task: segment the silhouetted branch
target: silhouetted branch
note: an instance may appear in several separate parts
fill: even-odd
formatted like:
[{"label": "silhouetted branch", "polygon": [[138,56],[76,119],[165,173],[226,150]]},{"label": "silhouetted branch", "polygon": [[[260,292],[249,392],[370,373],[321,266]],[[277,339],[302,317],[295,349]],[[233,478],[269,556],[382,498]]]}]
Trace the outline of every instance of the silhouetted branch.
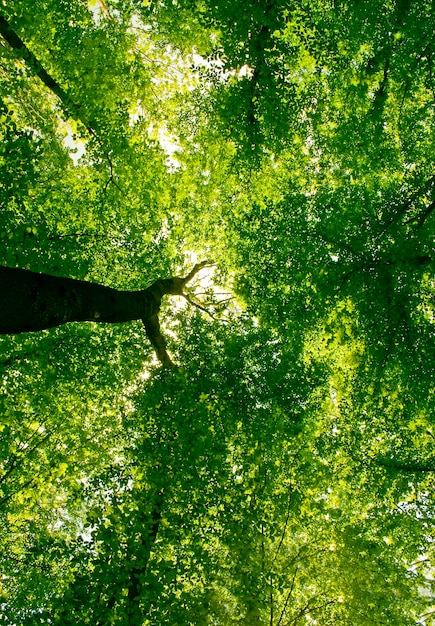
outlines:
[{"label": "silhouetted branch", "polygon": [[160,362],[167,367],[175,367],[166,349],[166,342],[161,332],[157,313],[151,317],[143,319],[143,322],[147,336],[153,347]]},{"label": "silhouetted branch", "polygon": [[417,223],[418,227],[421,227],[427,219],[435,209],[435,201],[434,201],[423,211],[418,215],[412,217],[403,223],[405,224],[409,224],[415,222]]},{"label": "silhouetted branch", "polygon": [[40,61],[13,29],[9,23],[4,17],[0,15],[0,34],[14,51],[15,50],[32,73],[36,75],[53,94],[57,96],[64,106],[67,113],[82,123],[91,136],[95,138],[108,162],[110,174],[104,188],[105,192],[111,182],[122,194],[123,192],[115,180],[113,164],[110,155],[105,148],[103,143],[94,127],[95,125],[87,116],[82,106],[73,100],[64,89],[47,71]]},{"label": "silhouetted branch", "polygon": [[197,263],[191,271],[185,278],[181,279],[183,283],[183,287],[185,285],[193,279],[197,273],[205,267],[211,267],[215,265],[213,262],[206,261],[202,261],[204,262]]},{"label": "silhouetted branch", "polygon": [[296,576],[298,571],[298,567],[296,567],[294,574],[292,578],[290,589],[288,593],[285,601],[278,621],[277,626],[280,626],[284,617],[288,604],[293,592]]},{"label": "silhouetted branch", "polygon": [[392,461],[393,460],[372,459],[371,461],[375,464],[386,468],[391,469],[398,471],[402,471],[412,473],[416,473],[435,472],[435,467],[429,467],[417,464],[410,464]]}]

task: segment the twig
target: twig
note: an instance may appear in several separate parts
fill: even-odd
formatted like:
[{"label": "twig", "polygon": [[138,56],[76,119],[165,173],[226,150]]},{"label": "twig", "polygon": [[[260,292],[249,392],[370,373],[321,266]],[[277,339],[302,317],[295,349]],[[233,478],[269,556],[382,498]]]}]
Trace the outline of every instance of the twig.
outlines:
[{"label": "twig", "polygon": [[290,589],[288,593],[278,621],[277,626],[280,626],[282,622],[289,601],[292,595],[294,587],[296,576],[298,571],[298,567],[296,567],[291,583],[291,585]]},{"label": "twig", "polygon": [[223,299],[213,303],[210,303],[210,306],[219,307],[226,304],[226,303],[231,302],[235,298],[232,296],[225,299]]},{"label": "twig", "polygon": [[208,309],[197,302],[195,302],[189,295],[182,293],[183,297],[192,305],[206,313],[213,319],[217,321],[218,321],[218,318],[209,310]]},{"label": "twig", "polygon": [[205,267],[210,267],[215,265],[215,263],[207,261],[203,261],[203,262],[196,264],[189,274],[184,278],[182,279],[183,285],[183,286],[187,283],[191,281],[198,272]]},{"label": "twig", "polygon": [[286,518],[280,540],[275,552],[275,553],[270,565],[269,572],[271,572],[273,566],[277,558],[285,538],[290,517],[293,491],[291,483],[290,485],[288,502],[287,509],[287,513]]},{"label": "twig", "polygon": [[[215,296],[224,295],[230,296],[230,292],[211,292],[203,291],[201,292],[196,292],[196,295],[211,295]],[[232,295],[231,298],[227,298],[229,299],[233,299]]]}]

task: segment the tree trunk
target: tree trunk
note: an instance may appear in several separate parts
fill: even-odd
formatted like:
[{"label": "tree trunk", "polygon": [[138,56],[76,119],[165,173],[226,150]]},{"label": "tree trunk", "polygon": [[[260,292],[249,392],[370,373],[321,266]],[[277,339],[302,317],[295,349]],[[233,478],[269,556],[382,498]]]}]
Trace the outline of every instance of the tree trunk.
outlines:
[{"label": "tree trunk", "polygon": [[1,291],[0,310],[0,334],[38,331],[61,325],[68,322],[87,321],[119,323],[131,320],[147,318],[158,312],[160,301],[158,293],[151,288],[141,291],[121,291],[98,284],[2,266],[0,270],[0,287]]},{"label": "tree trunk", "polygon": [[172,366],[173,364],[166,350],[166,342],[161,332],[158,318],[162,297],[166,295],[176,295],[188,298],[183,291],[185,285],[208,263],[204,262],[196,265],[185,278],[174,277],[169,279],[159,279],[146,289],[137,291],[122,291],[94,283],[15,268],[0,266],[0,334],[11,334],[44,330],[70,322],[90,321],[112,323],[121,323],[133,320],[142,320],[148,337],[154,348],[158,358],[164,365]]},{"label": "tree trunk", "polygon": [[21,269],[0,266],[0,334],[11,334],[44,330],[70,322],[94,321],[95,322],[120,323],[132,320],[142,320],[148,337],[152,344],[160,361],[165,365],[173,365],[166,351],[166,343],[161,333],[158,318],[162,295],[178,293],[179,287],[177,278],[158,280],[145,290],[135,291],[121,291],[95,283],[43,274]]}]

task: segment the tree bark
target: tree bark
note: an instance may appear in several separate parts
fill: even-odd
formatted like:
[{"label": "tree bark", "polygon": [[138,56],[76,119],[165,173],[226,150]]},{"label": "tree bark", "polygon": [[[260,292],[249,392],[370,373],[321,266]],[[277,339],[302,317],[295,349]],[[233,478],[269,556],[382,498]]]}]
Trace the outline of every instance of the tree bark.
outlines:
[{"label": "tree bark", "polygon": [[173,365],[165,348],[165,341],[161,333],[158,318],[162,297],[167,294],[179,294],[181,279],[177,278],[158,280],[145,290],[135,291],[122,291],[94,283],[34,272],[27,270],[0,266],[0,334],[11,334],[44,330],[70,322],[78,322],[89,321],[111,323],[121,323],[133,320],[142,320],[147,334],[160,361],[166,365]]}]

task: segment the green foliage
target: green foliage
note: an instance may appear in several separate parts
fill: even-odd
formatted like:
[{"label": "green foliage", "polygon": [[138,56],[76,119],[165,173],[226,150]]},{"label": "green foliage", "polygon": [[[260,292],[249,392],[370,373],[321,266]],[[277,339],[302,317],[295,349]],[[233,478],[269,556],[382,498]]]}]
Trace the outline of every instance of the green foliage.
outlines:
[{"label": "green foliage", "polygon": [[158,278],[187,274],[197,258],[216,261],[216,268],[198,282],[196,291],[231,293],[234,297],[222,314],[213,316],[172,298],[161,311],[161,324],[178,369],[157,368],[143,329],[137,322],[123,325],[71,324],[49,331],[0,338],[0,624],[193,625],[430,624],[433,617],[433,539],[435,454],[434,235],[435,179],[432,162],[434,132],[433,3],[390,1],[265,3],[188,1],[42,0],[2,8],[7,21],[61,91],[56,95],[37,75],[35,62],[4,43],[0,48],[0,260],[2,264],[94,281],[123,289],[142,289]]}]

